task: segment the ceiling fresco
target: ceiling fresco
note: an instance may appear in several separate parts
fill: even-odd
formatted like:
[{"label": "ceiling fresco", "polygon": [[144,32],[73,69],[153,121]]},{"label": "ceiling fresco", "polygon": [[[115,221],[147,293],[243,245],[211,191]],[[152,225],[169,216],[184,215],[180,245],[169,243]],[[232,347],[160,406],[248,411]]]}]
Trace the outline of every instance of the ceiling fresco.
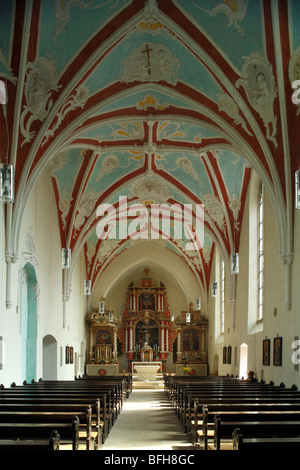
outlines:
[{"label": "ceiling fresco", "polygon": [[[49,171],[56,200],[62,247],[71,247],[74,262],[83,250],[86,261],[86,276],[95,285],[101,274],[124,250],[134,249],[135,240],[130,238],[101,240],[97,235],[97,208],[104,203],[113,205],[118,212],[119,198],[126,197],[129,205],[136,203],[151,210],[152,204],[191,204],[194,213],[196,204],[204,204],[204,236],[201,250],[185,251],[184,241],[171,236],[167,239],[143,240],[145,246],[157,243],[184,260],[199,280],[204,292],[208,291],[214,249],[216,244],[227,261],[231,252],[238,252],[244,208],[250,176],[253,169],[260,175],[268,191],[277,217],[282,257],[291,253],[292,197],[287,185],[299,163],[297,148],[300,132],[292,132],[299,125],[297,107],[291,101],[291,83],[297,76],[297,65],[300,61],[300,14],[298,1],[226,0],[71,0],[13,1],[3,0],[0,7],[0,77],[6,81],[10,106],[0,115],[1,129],[8,128],[8,133],[1,138],[1,159],[7,156],[15,168],[16,197],[10,213],[11,252],[18,252],[19,217],[29,196],[32,185],[43,171]],[[286,105],[286,116],[281,110]]]}]

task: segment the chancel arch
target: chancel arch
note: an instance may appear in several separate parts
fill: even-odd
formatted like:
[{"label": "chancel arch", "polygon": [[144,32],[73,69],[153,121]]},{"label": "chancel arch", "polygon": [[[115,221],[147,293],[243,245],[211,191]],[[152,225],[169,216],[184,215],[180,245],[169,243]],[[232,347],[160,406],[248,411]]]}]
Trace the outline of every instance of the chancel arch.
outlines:
[{"label": "chancel arch", "polygon": [[[190,301],[195,302],[196,297],[202,297],[203,293],[203,289],[199,281],[183,260],[173,252],[167,249],[164,243],[145,243],[137,241],[132,241],[130,248],[122,252],[117,258],[112,260],[109,265],[109,269],[104,270],[96,283],[90,299],[90,304],[97,304],[102,297],[110,301],[111,297],[115,302],[121,292],[124,297],[128,285],[136,275],[141,276],[146,266],[157,276],[174,285],[176,289],[177,294],[181,296],[181,307],[185,309]],[[123,296],[120,301],[124,302]],[[205,309],[204,303],[202,309]]]}]

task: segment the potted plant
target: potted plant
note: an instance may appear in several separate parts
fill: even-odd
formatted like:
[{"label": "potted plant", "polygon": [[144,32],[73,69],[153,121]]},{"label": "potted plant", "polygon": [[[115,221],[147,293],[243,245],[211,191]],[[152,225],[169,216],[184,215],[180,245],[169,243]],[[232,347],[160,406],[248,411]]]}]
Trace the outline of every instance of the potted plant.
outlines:
[{"label": "potted plant", "polygon": [[188,375],[191,370],[192,369],[188,366],[184,366],[182,369],[185,375]]}]

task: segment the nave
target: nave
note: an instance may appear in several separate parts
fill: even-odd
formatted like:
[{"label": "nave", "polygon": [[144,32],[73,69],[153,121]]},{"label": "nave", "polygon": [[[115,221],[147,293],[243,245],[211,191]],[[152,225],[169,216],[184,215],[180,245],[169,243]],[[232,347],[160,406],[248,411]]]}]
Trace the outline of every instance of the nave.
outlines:
[{"label": "nave", "polygon": [[156,382],[152,382],[140,384],[134,380],[131,394],[124,404],[123,408],[112,430],[102,448],[103,451],[118,450],[131,450],[138,451],[142,450],[151,451],[155,450],[158,451],[164,450],[175,451],[179,450],[188,451],[193,450],[193,446],[188,440],[186,434],[184,433],[164,390],[162,382],[158,378]]}]

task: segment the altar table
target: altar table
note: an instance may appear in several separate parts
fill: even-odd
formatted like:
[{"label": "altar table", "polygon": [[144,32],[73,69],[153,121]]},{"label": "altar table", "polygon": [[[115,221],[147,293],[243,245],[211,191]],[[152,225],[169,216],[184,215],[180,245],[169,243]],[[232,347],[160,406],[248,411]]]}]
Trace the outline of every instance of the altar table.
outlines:
[{"label": "altar table", "polygon": [[138,365],[147,365],[145,366],[152,365],[159,365],[160,367],[160,368],[159,372],[162,373],[162,362],[160,361],[150,361],[146,362],[140,361],[134,361],[131,363],[132,367],[132,373],[134,373],[135,366]]},{"label": "altar table", "polygon": [[111,376],[119,375],[119,364],[87,364],[86,367],[86,375],[90,376],[113,375]]},{"label": "altar table", "polygon": [[137,365],[133,368],[136,370],[138,376],[138,380],[141,381],[155,381],[156,379],[156,374],[160,368],[160,366],[158,365]]}]

